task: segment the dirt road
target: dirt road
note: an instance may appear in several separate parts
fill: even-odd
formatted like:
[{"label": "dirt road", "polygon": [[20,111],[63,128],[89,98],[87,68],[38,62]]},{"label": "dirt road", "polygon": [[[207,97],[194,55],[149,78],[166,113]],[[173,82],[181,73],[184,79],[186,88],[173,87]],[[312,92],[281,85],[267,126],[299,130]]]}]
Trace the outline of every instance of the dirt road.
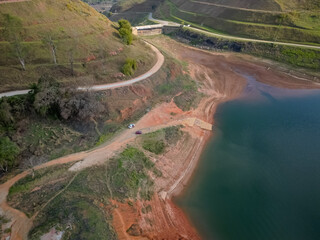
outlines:
[{"label": "dirt road", "polygon": [[[135,78],[125,81],[107,84],[99,85],[95,85],[87,87],[78,87],[77,90],[82,91],[103,91],[108,89],[112,89],[122,87],[128,86],[146,79],[153,75],[154,74],[160,69],[164,62],[164,57],[158,49],[146,41],[145,43],[150,46],[151,49],[155,52],[157,57],[157,61],[153,67],[147,72]],[[8,92],[0,93],[0,98],[5,97],[27,94],[30,90],[31,89],[27,89],[25,90],[10,91]]]}]

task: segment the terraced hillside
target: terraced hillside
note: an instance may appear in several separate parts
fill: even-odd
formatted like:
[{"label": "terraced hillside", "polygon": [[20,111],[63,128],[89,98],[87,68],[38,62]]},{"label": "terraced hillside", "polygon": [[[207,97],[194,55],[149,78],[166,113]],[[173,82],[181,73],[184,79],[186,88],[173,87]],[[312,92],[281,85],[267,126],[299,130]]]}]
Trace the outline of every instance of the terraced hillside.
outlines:
[{"label": "terraced hillside", "polygon": [[122,18],[127,20],[131,22],[133,26],[142,25],[146,25],[153,24],[153,22],[149,21],[148,20],[148,16],[149,12],[153,12],[159,5],[162,2],[158,0],[121,0],[114,4],[113,6],[110,10],[111,13],[110,20],[115,21],[117,21]]},{"label": "terraced hillside", "polygon": [[[255,1],[251,0],[242,1],[238,0],[233,1],[229,0],[164,0],[163,4],[157,9],[155,16],[181,22],[187,22],[199,27],[206,28],[212,31],[219,31],[227,34],[260,39],[311,43],[320,43],[320,3],[313,0],[305,0],[305,3],[295,0],[286,1],[278,0],[270,0],[266,1],[260,0]],[[300,8],[303,4],[304,8]]]},{"label": "terraced hillside", "polygon": [[[146,51],[146,45],[138,40],[129,46],[125,45],[118,36],[117,31],[109,19],[96,11],[88,5],[79,0],[32,0],[32,1],[0,3],[0,12],[0,91],[28,87],[30,83],[36,82],[43,73],[52,75],[60,81],[69,84],[76,82],[82,85],[97,82],[114,82],[124,79],[120,72],[123,65],[128,57],[136,59],[139,66],[135,74],[138,75],[150,69],[155,62],[152,51]],[[25,72],[21,63],[22,58],[25,64]]]}]

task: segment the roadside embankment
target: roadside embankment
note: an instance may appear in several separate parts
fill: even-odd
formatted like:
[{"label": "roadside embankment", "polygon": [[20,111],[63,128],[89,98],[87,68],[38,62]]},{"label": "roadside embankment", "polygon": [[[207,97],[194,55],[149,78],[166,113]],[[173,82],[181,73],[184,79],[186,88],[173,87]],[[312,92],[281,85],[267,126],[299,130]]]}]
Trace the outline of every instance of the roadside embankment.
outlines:
[{"label": "roadside embankment", "polygon": [[[188,28],[181,28],[183,29],[178,29],[170,35],[170,36],[183,42],[201,48],[209,50],[228,51],[246,53],[254,56],[267,58],[270,59],[285,63],[294,67],[299,67],[308,69],[314,72],[319,75],[320,63],[319,61],[320,57],[320,50],[314,49],[301,48],[292,46],[286,46],[278,44],[274,44],[258,42],[251,42],[236,40],[228,39],[224,39],[217,37],[212,36],[199,31]],[[319,77],[315,81],[320,81]]]}]

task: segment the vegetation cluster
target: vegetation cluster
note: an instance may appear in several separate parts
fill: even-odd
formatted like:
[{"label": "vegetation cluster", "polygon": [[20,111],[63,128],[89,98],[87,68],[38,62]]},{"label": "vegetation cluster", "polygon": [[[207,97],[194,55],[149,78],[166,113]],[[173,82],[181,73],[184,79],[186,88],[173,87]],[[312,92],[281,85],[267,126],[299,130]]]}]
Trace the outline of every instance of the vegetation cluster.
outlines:
[{"label": "vegetation cluster", "polygon": [[122,19],[121,18],[118,22],[119,26],[119,29],[118,29],[120,37],[121,37],[125,44],[129,45],[132,44],[133,39],[132,28],[130,22],[126,20]]},{"label": "vegetation cluster", "polygon": [[155,132],[149,133],[142,136],[142,148],[157,155],[162,154],[164,153],[167,147],[173,144],[178,142],[179,139],[183,136],[183,132],[180,130],[181,126],[174,126],[162,129]]},{"label": "vegetation cluster", "polygon": [[126,62],[122,68],[122,72],[126,75],[129,76],[133,75],[135,70],[137,70],[137,63],[135,59],[128,58],[127,60],[126,58]]}]

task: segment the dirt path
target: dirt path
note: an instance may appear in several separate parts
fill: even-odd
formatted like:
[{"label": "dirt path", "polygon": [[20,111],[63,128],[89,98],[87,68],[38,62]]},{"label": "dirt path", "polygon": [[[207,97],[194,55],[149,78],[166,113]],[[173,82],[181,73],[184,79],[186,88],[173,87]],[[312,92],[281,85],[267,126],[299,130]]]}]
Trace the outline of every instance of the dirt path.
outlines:
[{"label": "dirt path", "polygon": [[[157,61],[153,67],[147,72],[135,78],[125,81],[107,84],[98,85],[94,85],[89,87],[78,87],[77,90],[82,91],[105,91],[103,90],[118,88],[128,86],[146,79],[148,78],[157,72],[162,66],[164,62],[164,57],[158,49],[146,41],[145,43],[156,53]],[[27,89],[25,90],[10,91],[8,92],[0,93],[0,98],[5,97],[27,94],[30,90],[31,89]]]}]

